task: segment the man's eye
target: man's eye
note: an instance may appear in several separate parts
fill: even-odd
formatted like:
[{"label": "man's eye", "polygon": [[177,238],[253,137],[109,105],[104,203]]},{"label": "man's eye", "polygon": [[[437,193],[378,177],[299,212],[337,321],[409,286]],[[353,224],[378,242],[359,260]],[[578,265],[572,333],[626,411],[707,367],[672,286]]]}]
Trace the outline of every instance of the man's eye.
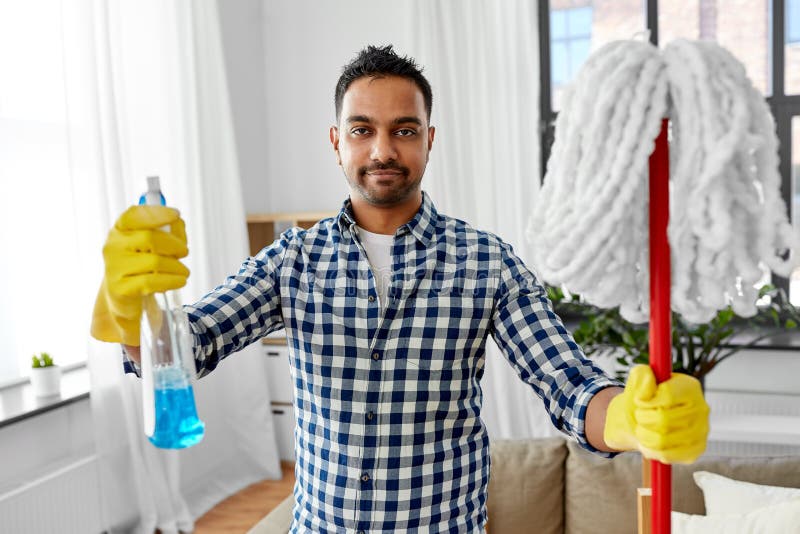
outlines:
[{"label": "man's eye", "polygon": [[404,128],[396,131],[396,135],[404,137],[409,136],[415,135],[416,131],[412,129],[408,128]]},{"label": "man's eye", "polygon": [[358,128],[354,128],[351,130],[351,134],[359,136],[361,135],[365,135],[370,131],[366,128],[362,127],[356,127]]}]

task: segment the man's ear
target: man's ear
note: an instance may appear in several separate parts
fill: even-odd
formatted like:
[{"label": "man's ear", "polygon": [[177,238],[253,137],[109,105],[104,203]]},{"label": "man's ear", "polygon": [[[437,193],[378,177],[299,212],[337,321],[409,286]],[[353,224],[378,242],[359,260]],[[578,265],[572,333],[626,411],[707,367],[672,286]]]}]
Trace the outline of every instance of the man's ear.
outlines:
[{"label": "man's ear", "polygon": [[435,134],[435,127],[431,126],[428,129],[428,151],[432,150],[432,145],[434,140]]},{"label": "man's ear", "polygon": [[340,154],[339,153],[339,134],[337,126],[331,126],[329,131],[329,135],[330,141],[336,154],[337,160],[337,164],[341,166],[342,163]]}]

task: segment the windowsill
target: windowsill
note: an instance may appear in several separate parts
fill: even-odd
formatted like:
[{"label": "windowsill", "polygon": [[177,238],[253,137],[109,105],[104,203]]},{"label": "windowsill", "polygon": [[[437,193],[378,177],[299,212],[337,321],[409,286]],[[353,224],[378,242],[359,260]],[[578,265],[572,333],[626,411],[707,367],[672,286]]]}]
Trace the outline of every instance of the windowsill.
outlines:
[{"label": "windowsill", "polygon": [[[721,344],[722,347],[729,348],[740,347],[746,345],[759,336],[772,332],[777,332],[774,336],[760,341],[756,344],[746,349],[749,350],[792,351],[800,351],[800,329],[796,330],[783,330],[764,328],[750,328],[745,332],[733,335],[729,341]],[[564,314],[562,318],[567,329],[571,332],[575,330],[581,322],[583,318],[577,316]],[[734,324],[734,328],[738,327]]]},{"label": "windowsill", "polygon": [[61,394],[48,397],[35,397],[29,382],[25,382],[0,389],[0,428],[81,400],[89,397],[90,385],[89,371],[85,364],[64,371],[61,378]]},{"label": "windowsill", "polygon": [[[751,347],[747,350],[778,350],[793,351],[800,350],[800,331],[796,330],[781,330],[773,336],[767,339],[761,341]],[[757,337],[777,330],[765,329],[754,330],[741,334],[734,335],[729,342],[722,345],[728,347],[734,347],[746,345]]]}]

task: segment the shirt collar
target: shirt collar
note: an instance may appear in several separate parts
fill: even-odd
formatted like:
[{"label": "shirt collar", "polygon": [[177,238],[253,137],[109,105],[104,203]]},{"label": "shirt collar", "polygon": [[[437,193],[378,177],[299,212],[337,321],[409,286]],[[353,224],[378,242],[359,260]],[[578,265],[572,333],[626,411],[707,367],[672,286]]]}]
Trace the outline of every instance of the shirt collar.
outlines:
[{"label": "shirt collar", "polygon": [[[423,191],[422,194],[423,198],[420,208],[412,220],[398,228],[397,235],[402,235],[408,231],[417,238],[425,248],[428,246],[434,234],[438,218],[438,214],[433,203],[427,193]],[[337,218],[338,223],[341,231],[347,229],[352,232],[356,224],[352,211],[352,205],[349,196],[343,203],[341,210]]]}]

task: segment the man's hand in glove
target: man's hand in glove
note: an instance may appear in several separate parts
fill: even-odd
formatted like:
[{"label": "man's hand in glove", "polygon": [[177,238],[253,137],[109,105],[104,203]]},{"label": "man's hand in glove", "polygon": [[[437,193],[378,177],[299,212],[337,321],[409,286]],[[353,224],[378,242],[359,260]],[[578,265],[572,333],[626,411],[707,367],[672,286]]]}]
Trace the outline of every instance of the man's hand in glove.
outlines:
[{"label": "man's hand in glove", "polygon": [[178,260],[188,255],[185,226],[176,209],[160,206],[139,205],[130,207],[119,218],[110,232],[103,248],[105,272],[94,308],[90,335],[101,341],[121,343],[132,346],[140,346],[140,326],[143,296],[179,288],[185,285],[190,271]]},{"label": "man's hand in glove", "polygon": [[651,368],[645,365],[638,365],[631,370],[623,393],[616,396],[611,400],[606,413],[604,439],[607,445],[618,450],[640,450],[644,457],[669,464],[693,462],[705,451],[709,427],[708,422],[709,408],[703,396],[702,389],[698,380],[688,375],[673,373],[667,381],[657,384]]}]

